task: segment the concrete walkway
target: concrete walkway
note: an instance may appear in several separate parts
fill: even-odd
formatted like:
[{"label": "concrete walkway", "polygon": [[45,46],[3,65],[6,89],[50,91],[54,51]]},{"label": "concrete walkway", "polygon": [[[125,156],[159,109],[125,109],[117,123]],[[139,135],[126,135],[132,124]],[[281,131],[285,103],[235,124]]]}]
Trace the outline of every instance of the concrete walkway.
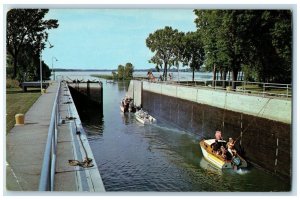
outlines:
[{"label": "concrete walkway", "polygon": [[[47,93],[42,95],[33,105],[25,115],[25,126],[15,126],[7,136],[6,143],[6,189],[9,191],[38,191],[40,176],[44,154],[53,105],[58,87],[59,83],[55,83],[47,89]],[[77,191],[106,192],[92,152],[89,145],[88,140],[81,124],[80,118],[78,114],[69,90],[65,83],[62,84],[59,97],[59,110],[61,118],[66,122],[58,125],[58,136],[57,140],[55,180],[54,191]],[[87,168],[82,168],[78,166],[70,166],[68,160],[75,160],[82,161],[86,157],[85,152],[93,161],[93,167]],[[75,120],[67,120],[66,117],[75,117]],[[77,129],[80,130],[80,135],[77,134]],[[72,102],[69,104],[65,103]]]},{"label": "concrete walkway", "polygon": [[33,105],[25,115],[25,126],[16,126],[7,134],[6,141],[6,181],[6,186],[7,190],[16,191],[37,191],[39,183],[41,169],[47,137],[50,119],[53,105],[57,89],[58,89],[58,83],[55,83],[47,88],[47,93],[40,96],[38,100]]}]

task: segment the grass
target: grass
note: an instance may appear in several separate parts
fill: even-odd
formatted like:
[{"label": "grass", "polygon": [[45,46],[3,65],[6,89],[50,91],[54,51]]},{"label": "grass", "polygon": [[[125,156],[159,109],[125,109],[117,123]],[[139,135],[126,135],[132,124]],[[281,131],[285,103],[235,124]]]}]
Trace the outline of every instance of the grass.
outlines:
[{"label": "grass", "polygon": [[41,94],[39,89],[28,90],[27,92],[23,92],[21,88],[17,87],[8,87],[10,88],[6,88],[6,133],[7,133],[14,127],[15,121],[15,116],[18,112],[19,113],[25,114],[34,103],[39,97]]},{"label": "grass", "polygon": [[113,76],[111,75],[91,75],[91,76],[99,78],[101,78],[109,80],[113,80]]}]

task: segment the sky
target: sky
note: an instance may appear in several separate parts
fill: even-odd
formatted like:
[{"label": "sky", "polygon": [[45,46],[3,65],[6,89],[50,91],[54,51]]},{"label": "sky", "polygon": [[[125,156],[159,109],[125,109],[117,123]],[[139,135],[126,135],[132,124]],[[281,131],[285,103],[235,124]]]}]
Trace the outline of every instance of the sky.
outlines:
[{"label": "sky", "polygon": [[132,63],[136,69],[148,69],[155,66],[148,62],[151,58],[153,54],[147,46],[145,41],[149,34],[166,26],[170,26],[184,32],[195,31],[196,27],[194,21],[196,17],[192,9],[50,9],[45,19],[57,19],[59,24],[58,29],[49,30],[49,42],[55,47],[43,49],[43,59],[50,68],[52,68],[52,62],[54,68],[78,69],[116,69],[120,64],[124,65],[128,62]]}]

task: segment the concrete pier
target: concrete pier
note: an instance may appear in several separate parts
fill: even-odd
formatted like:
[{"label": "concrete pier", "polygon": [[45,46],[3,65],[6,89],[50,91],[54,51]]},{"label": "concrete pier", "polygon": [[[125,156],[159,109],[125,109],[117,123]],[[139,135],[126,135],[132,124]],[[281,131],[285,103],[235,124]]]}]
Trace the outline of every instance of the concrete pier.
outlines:
[{"label": "concrete pier", "polygon": [[[38,191],[40,176],[46,143],[53,104],[59,83],[54,83],[47,89],[47,93],[42,95],[34,104],[25,115],[25,126],[16,126],[7,134],[6,141],[6,188],[8,193],[12,191]],[[104,192],[105,189],[99,172],[85,133],[81,125],[80,119],[78,114],[68,87],[62,83],[59,96],[60,112],[61,119],[66,123],[61,123],[58,127],[58,131],[57,156],[55,174],[55,180],[54,191],[81,191]],[[87,156],[92,159],[93,167],[88,168],[84,168],[77,166],[70,166],[68,160],[75,160],[82,161]],[[76,119],[69,120],[65,117],[73,117]]]}]

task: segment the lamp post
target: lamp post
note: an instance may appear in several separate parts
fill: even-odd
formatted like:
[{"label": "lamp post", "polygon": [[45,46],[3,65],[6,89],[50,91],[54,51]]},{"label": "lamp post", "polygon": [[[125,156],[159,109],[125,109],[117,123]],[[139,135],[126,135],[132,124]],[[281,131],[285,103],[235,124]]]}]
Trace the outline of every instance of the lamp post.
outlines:
[{"label": "lamp post", "polygon": [[55,80],[55,76],[53,66],[53,59],[55,59],[55,61],[59,61],[58,60],[56,57],[52,56],[52,70],[53,80]]},{"label": "lamp post", "polygon": [[42,90],[42,47],[41,49],[42,42],[40,42],[40,85],[41,93],[43,93]]}]

